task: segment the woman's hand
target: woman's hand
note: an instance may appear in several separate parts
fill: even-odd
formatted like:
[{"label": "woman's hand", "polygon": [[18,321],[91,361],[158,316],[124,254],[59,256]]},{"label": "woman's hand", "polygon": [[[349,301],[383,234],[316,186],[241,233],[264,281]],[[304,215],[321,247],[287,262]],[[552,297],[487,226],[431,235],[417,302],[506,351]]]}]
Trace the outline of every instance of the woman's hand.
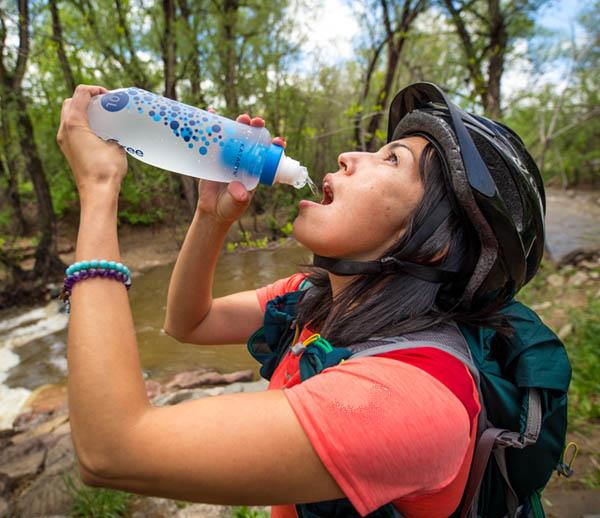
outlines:
[{"label": "woman's hand", "polygon": [[116,197],[120,189],[121,183],[127,172],[127,162],[126,153],[117,143],[105,141],[99,137],[90,129],[87,114],[88,106],[92,97],[96,95],[107,93],[108,90],[100,86],[78,85],[72,97],[65,100],[62,105],[60,125],[57,134],[57,142],[71,167],[82,202],[88,196],[96,197],[101,193]]},{"label": "woman's hand", "polygon": [[[254,191],[248,191],[240,181],[234,181],[228,184],[207,180],[201,180],[199,183],[199,193],[198,210],[206,214],[216,217],[218,221],[230,224],[239,219],[250,203]],[[250,118],[248,114],[238,115],[236,121],[243,124],[261,128],[265,125],[264,120],[260,117]],[[285,140],[281,137],[275,137],[272,143],[285,148]],[[215,111],[209,108],[210,113]]]}]

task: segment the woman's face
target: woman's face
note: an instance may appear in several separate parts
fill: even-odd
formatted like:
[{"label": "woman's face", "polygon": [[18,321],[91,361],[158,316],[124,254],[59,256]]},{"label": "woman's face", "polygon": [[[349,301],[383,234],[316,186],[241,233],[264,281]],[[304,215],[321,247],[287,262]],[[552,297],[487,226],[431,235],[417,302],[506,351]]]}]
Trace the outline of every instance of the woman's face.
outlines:
[{"label": "woman's face", "polygon": [[318,255],[358,260],[371,260],[380,257],[402,234],[409,217],[423,196],[423,186],[419,173],[420,156],[427,143],[424,138],[415,136],[394,141],[384,146],[376,152],[349,152],[340,154],[338,158],[339,171],[325,175],[323,184],[324,198],[320,204],[303,199],[299,205],[299,214],[294,223],[294,238]]}]

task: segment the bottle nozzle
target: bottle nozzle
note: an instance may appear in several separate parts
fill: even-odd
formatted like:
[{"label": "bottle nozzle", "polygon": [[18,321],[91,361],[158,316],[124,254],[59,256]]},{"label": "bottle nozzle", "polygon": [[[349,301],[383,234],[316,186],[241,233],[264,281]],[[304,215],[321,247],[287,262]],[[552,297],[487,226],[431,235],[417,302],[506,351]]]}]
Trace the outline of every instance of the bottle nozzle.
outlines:
[{"label": "bottle nozzle", "polygon": [[308,181],[309,178],[307,168],[303,166],[296,160],[282,154],[275,176],[275,182],[283,183],[291,185],[298,189],[304,187]]}]

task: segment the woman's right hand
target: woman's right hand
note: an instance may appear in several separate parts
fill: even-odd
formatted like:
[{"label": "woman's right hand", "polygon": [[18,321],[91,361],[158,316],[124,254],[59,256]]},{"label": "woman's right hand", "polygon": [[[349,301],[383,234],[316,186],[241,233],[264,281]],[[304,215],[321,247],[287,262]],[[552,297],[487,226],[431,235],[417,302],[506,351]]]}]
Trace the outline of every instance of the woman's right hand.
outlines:
[{"label": "woman's right hand", "polygon": [[[240,181],[234,181],[228,184],[207,180],[200,180],[199,185],[199,193],[198,210],[214,217],[221,222],[230,224],[240,218],[250,203],[254,191],[248,191]],[[240,123],[250,125],[256,127],[264,127],[264,120],[260,117],[250,118],[248,114],[238,115],[236,121]],[[285,148],[285,140],[281,137],[274,137],[273,143]],[[208,111],[214,112],[210,107]]]}]

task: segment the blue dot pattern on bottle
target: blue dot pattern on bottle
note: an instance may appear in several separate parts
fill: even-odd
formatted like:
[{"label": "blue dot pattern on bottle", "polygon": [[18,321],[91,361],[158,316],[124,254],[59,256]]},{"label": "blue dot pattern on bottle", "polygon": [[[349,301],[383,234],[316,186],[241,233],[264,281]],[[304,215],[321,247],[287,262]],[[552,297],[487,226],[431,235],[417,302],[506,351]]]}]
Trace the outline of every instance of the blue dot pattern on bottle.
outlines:
[{"label": "blue dot pattern on bottle", "polygon": [[[175,101],[135,88],[128,88],[124,97],[128,97],[128,102],[124,107],[129,110],[136,109],[140,113],[144,113],[155,122],[161,122],[171,131],[174,136],[183,140],[189,149],[196,147],[201,155],[206,155],[210,145],[218,142],[221,148],[225,145],[220,141],[223,128],[222,119],[217,115],[203,116],[193,109],[182,106]],[[203,136],[205,131],[208,136],[213,138],[202,137],[202,142],[193,132]],[[120,98],[119,104],[125,103],[125,98]]]}]

